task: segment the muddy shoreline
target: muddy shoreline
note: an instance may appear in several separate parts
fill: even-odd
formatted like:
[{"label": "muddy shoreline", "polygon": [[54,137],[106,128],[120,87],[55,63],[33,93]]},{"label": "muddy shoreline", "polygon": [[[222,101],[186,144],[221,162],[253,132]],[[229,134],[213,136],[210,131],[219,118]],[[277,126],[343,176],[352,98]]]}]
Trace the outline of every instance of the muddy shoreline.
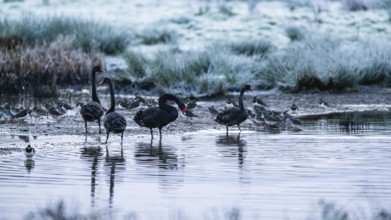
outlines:
[{"label": "muddy shoreline", "polygon": [[[294,103],[298,106],[299,110],[294,116],[298,118],[304,118],[315,115],[325,115],[334,113],[376,111],[388,112],[391,108],[391,90],[382,89],[381,91],[366,91],[338,94],[288,94],[276,92],[270,94],[266,93],[262,94],[263,99],[271,110],[283,111],[288,110],[290,106]],[[35,136],[48,135],[85,135],[84,124],[77,108],[67,113],[67,116],[56,118],[36,119],[31,119],[27,118],[23,121],[13,121],[1,124],[1,135],[31,135]],[[224,132],[225,128],[211,120],[210,114],[207,108],[213,105],[219,110],[223,108],[228,97],[205,101],[198,101],[198,107],[192,112],[200,117],[189,119],[180,115],[176,121],[163,128],[163,135],[169,135],[182,134],[188,132],[194,132],[202,130],[217,129]],[[124,115],[127,120],[127,127],[124,137],[125,139],[134,136],[150,136],[149,129],[145,128],[141,128],[133,121],[133,117],[139,109],[134,109],[130,110],[117,108],[118,112]],[[261,94],[254,92],[245,95],[245,107],[251,110],[252,106],[251,100],[253,96]],[[88,135],[98,135],[98,122],[88,123],[90,133]],[[318,102],[320,98],[325,99],[331,106],[326,109],[319,107]],[[252,123],[248,120],[241,125],[245,130],[252,129]],[[105,107],[108,107],[108,99],[105,97],[103,102]],[[103,124],[102,125],[102,136],[105,135]],[[236,100],[237,94],[230,96]],[[237,132],[237,127],[230,130]],[[154,135],[158,135],[156,128]]]}]

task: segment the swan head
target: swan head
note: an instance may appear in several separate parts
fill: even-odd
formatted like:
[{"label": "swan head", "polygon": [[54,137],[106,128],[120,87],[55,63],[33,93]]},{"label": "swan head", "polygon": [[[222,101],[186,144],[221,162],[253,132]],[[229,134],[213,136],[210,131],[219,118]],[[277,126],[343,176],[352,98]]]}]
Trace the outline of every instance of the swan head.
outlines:
[{"label": "swan head", "polygon": [[110,79],[106,77],[98,84],[100,85],[107,84],[110,80]]},{"label": "swan head", "polygon": [[251,86],[247,84],[248,85],[246,85],[241,89],[244,91],[252,91],[252,90]]},{"label": "swan head", "polygon": [[97,73],[97,72],[100,73],[104,73],[104,72],[101,66],[97,65],[98,66],[94,66],[92,70],[92,72]]}]

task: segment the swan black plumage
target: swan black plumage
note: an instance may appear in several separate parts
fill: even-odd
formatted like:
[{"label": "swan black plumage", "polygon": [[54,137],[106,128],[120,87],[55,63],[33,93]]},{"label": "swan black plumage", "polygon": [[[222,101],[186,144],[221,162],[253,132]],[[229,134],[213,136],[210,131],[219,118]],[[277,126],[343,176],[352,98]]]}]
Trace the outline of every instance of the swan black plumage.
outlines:
[{"label": "swan black plumage", "polygon": [[126,128],[126,120],[123,115],[119,114],[120,113],[115,112],[115,101],[113,85],[110,79],[108,78],[104,78],[100,83],[99,85],[105,84],[105,83],[109,85],[111,102],[111,106],[110,107],[107,111],[105,115],[104,122],[104,126],[106,129],[106,134],[107,134],[105,143],[107,144],[110,132],[115,133],[121,133],[121,144],[123,141],[123,134]]},{"label": "swan black plumage", "polygon": [[153,132],[152,128],[158,128],[159,130],[160,139],[162,138],[161,129],[168,124],[176,120],[178,116],[178,111],[172,106],[166,104],[166,101],[171,100],[177,104],[179,109],[181,109],[182,113],[186,112],[184,104],[175,96],[171,94],[164,94],[159,98],[158,102],[159,106],[155,107],[152,107],[138,111],[133,119],[139,126],[144,127],[150,128],[151,134],[151,141],[153,138]]},{"label": "swan black plumage", "polygon": [[230,126],[237,125],[240,131],[241,131],[240,126],[241,123],[245,121],[248,117],[248,114],[243,104],[243,96],[245,91],[251,91],[251,87],[250,85],[246,85],[241,89],[239,99],[239,107],[234,107],[228,108],[221,112],[217,114],[214,120],[218,123],[226,126],[227,133],[228,135],[228,127]]},{"label": "swan black plumage", "polygon": [[81,107],[80,112],[84,120],[86,133],[88,133],[87,128],[87,121],[92,122],[96,120],[98,121],[99,129],[99,133],[101,133],[101,126],[100,119],[104,113],[104,111],[102,107],[99,99],[96,92],[96,87],[95,76],[97,72],[104,72],[100,66],[96,66],[92,69],[91,74],[92,94],[92,101],[89,102],[85,104]]}]

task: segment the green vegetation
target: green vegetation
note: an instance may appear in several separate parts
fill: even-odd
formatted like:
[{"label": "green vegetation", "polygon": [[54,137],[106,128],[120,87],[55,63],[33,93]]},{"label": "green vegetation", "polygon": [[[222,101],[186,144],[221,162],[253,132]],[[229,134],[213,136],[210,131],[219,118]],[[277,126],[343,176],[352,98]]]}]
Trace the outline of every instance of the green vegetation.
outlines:
[{"label": "green vegetation", "polygon": [[45,43],[50,43],[57,40],[60,36],[73,38],[73,46],[76,48],[82,48],[86,53],[94,50],[99,50],[107,54],[114,54],[124,52],[127,46],[129,38],[126,33],[114,30],[111,26],[101,24],[97,22],[89,21],[84,21],[77,18],[53,17],[40,18],[32,16],[25,16],[19,19],[7,19],[0,20],[0,37],[18,36],[23,39],[24,43],[31,46],[39,45]]}]

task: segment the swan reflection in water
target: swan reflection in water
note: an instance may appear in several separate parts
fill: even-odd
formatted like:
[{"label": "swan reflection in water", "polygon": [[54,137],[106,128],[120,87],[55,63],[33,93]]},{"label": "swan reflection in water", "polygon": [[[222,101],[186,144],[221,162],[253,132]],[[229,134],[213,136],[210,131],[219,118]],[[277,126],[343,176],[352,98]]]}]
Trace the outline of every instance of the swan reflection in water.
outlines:
[{"label": "swan reflection in water", "polygon": [[111,145],[110,147],[111,149],[109,150],[108,146],[106,144],[106,150],[105,163],[104,168],[110,168],[109,173],[109,207],[110,209],[114,206],[113,205],[114,190],[116,174],[118,177],[118,173],[119,171],[123,171],[127,168],[125,163],[126,161],[123,154],[123,148],[122,143],[120,147],[120,152],[115,154],[111,153],[110,154],[110,150],[115,151],[117,151],[119,146],[115,146]]},{"label": "swan reflection in water", "polygon": [[141,164],[157,166],[158,167],[164,169],[176,170],[178,167],[178,157],[175,152],[174,148],[169,146],[165,146],[163,147],[160,142],[159,142],[158,146],[152,146],[148,143],[137,143],[137,145],[135,151],[135,161]]},{"label": "swan reflection in water", "polygon": [[100,136],[95,142],[87,142],[87,136],[85,136],[85,140],[84,147],[80,149],[81,151],[81,158],[86,159],[88,163],[91,163],[91,184],[90,182],[91,190],[91,207],[95,207],[95,196],[96,188],[95,190],[99,161],[103,160],[102,159],[102,155],[103,155],[101,148],[99,144],[100,140]]},{"label": "swan reflection in water", "polygon": [[219,150],[224,157],[237,157],[239,166],[241,169],[244,162],[247,152],[245,145],[246,147],[246,141],[241,139],[240,137],[240,133],[237,135],[224,135],[218,136],[216,140],[216,144],[219,148]]},{"label": "swan reflection in water", "polygon": [[[184,179],[184,156],[178,156],[176,153],[176,148],[171,146],[167,145],[162,146],[160,142],[157,146],[152,146],[148,143],[137,143],[136,146],[134,158],[139,165],[148,169],[145,173],[145,175],[152,176],[157,176],[161,189],[168,191],[174,190],[183,185]],[[150,170],[157,168],[157,173]]]}]

